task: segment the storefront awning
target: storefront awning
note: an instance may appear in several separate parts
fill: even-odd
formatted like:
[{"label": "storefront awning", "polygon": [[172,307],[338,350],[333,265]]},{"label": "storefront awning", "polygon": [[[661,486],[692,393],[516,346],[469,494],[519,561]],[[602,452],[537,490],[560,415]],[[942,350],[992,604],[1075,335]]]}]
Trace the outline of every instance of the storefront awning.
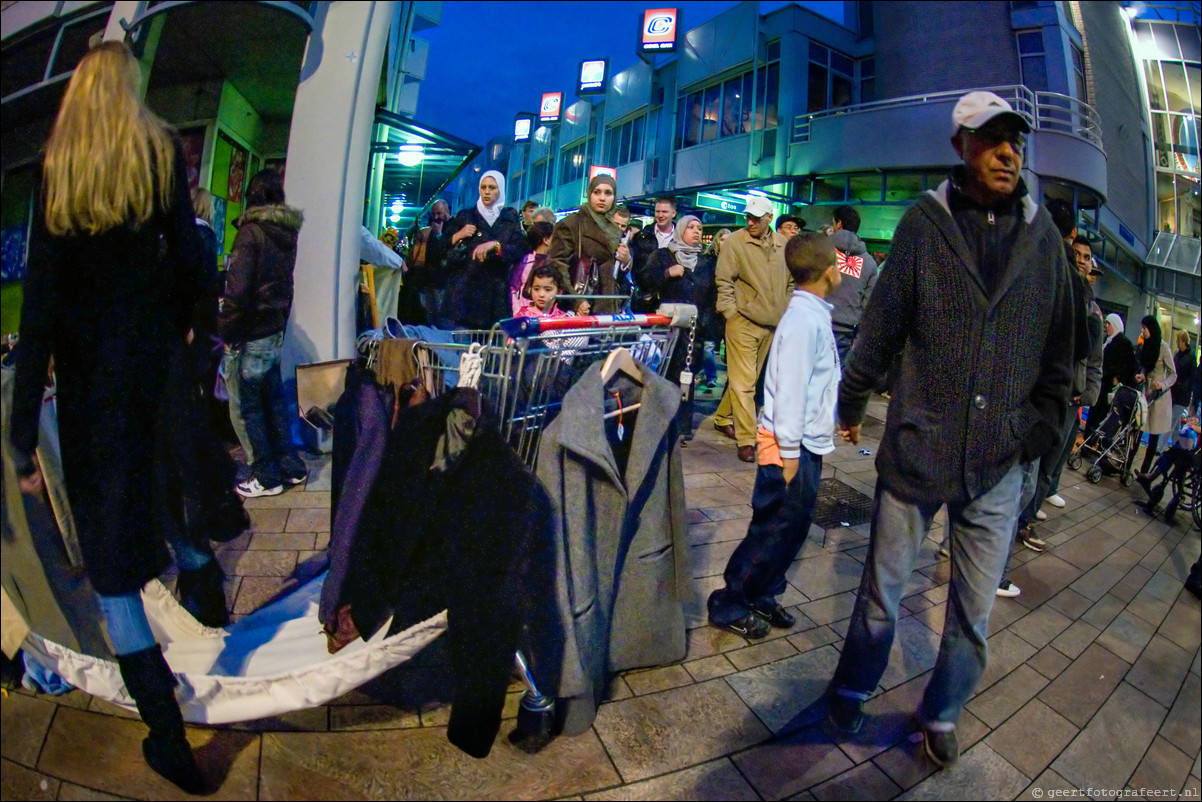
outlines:
[{"label": "storefront awning", "polygon": [[375,117],[376,129],[371,148],[371,154],[385,154],[381,204],[384,209],[395,209],[400,219],[391,223],[405,232],[421,214],[476,156],[482,148],[449,134],[437,131],[400,115],[378,108]]}]

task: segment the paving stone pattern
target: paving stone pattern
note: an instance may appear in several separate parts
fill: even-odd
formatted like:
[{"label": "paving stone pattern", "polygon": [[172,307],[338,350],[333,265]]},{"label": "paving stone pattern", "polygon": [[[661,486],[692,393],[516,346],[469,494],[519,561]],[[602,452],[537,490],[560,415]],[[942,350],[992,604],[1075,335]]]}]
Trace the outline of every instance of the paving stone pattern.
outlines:
[{"label": "paving stone pattern", "polygon": [[[511,686],[497,743],[486,760],[471,759],[446,742],[449,708],[436,702],[404,709],[369,685],[320,708],[227,727],[188,727],[201,767],[221,783],[214,799],[726,799],[1048,799],[1052,790],[1166,791],[1198,797],[1202,708],[1200,605],[1181,585],[1200,548],[1198,531],[1152,519],[1134,505],[1143,496],[1108,477],[1095,486],[1068,470],[1060,481],[1065,508],[1048,508],[1041,534],[1052,544],[1045,553],[1018,552],[1011,573],[1023,593],[1015,599],[998,599],[989,624],[989,664],[960,721],[961,761],[942,772],[928,761],[914,735],[913,714],[935,662],[948,595],[949,564],[938,556],[947,518],[938,515],[903,600],[891,661],[859,735],[839,736],[826,723],[823,696],[843,643],[868,547],[869,526],[857,517],[816,525],[790,572],[782,601],[799,622],[756,643],[706,625],[704,602],[747,527],[754,473],[705,419],[684,451],[693,591],[685,606],[690,624],[688,655],[681,663],[617,676],[590,732],[556,740],[535,756],[515,750],[505,738],[515,725],[520,687]],[[14,688],[0,702],[0,796],[4,799],[174,799],[180,794],[144,766],[139,746],[146,727],[131,714],[77,691],[57,698]],[[321,570],[329,540],[329,459],[312,458],[310,485],[249,503],[253,530],[219,549],[234,618],[244,616]],[[885,401],[874,399],[861,445],[841,445],[824,460],[824,482],[863,506],[875,487],[874,459],[858,450],[878,451]]]}]

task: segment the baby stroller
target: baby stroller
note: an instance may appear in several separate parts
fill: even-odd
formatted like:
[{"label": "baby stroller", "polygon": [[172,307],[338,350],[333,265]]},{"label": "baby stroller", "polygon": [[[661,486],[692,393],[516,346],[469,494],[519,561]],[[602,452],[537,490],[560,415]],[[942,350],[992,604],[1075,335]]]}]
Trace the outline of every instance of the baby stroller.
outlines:
[{"label": "baby stroller", "polygon": [[1096,430],[1075,449],[1068,459],[1068,468],[1077,471],[1086,460],[1092,462],[1086,473],[1087,480],[1092,483],[1100,482],[1105,467],[1109,466],[1120,472],[1120,482],[1127,488],[1135,482],[1131,464],[1134,450],[1132,444],[1138,444],[1147,404],[1140,391],[1121,384],[1113,392],[1108,414]]}]

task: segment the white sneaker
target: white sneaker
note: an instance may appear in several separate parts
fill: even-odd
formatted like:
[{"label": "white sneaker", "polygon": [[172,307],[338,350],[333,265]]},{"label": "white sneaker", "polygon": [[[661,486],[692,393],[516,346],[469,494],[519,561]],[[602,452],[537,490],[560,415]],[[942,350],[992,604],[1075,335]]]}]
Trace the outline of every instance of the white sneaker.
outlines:
[{"label": "white sneaker", "polygon": [[244,498],[251,498],[280,495],[283,491],[283,485],[278,485],[267,489],[262,486],[257,478],[252,478],[244,482],[240,483],[235,486],[235,492]]},{"label": "white sneaker", "polygon": [[1065,500],[1057,494],[1053,494],[1046,499],[1046,502],[1057,508],[1064,508],[1066,504]]},{"label": "white sneaker", "polygon": [[1041,510],[1037,510],[1036,515],[1036,519],[1040,521],[1045,521],[1048,517],[1046,513]]},{"label": "white sneaker", "polygon": [[1011,582],[1007,581],[1001,583],[996,591],[997,597],[1012,598],[1019,596],[1021,592],[1018,586]]}]

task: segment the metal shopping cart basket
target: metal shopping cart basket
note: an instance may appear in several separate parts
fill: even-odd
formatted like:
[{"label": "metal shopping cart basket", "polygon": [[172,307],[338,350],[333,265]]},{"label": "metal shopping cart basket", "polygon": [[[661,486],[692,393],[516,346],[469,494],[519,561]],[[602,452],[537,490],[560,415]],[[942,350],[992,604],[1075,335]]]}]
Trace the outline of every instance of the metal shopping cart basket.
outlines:
[{"label": "metal shopping cart basket", "polygon": [[[620,346],[627,349],[637,359],[664,376],[682,331],[686,333],[695,325],[696,309],[693,305],[663,305],[656,314],[634,314],[556,318],[517,318],[500,322],[490,330],[452,331],[449,342],[420,342],[414,347],[426,390],[434,397],[462,383],[473,384],[494,406],[500,417],[503,434],[528,466],[534,468],[541,431],[557,413],[564,394],[593,362],[603,359]],[[464,355],[478,376],[460,376]]]}]

